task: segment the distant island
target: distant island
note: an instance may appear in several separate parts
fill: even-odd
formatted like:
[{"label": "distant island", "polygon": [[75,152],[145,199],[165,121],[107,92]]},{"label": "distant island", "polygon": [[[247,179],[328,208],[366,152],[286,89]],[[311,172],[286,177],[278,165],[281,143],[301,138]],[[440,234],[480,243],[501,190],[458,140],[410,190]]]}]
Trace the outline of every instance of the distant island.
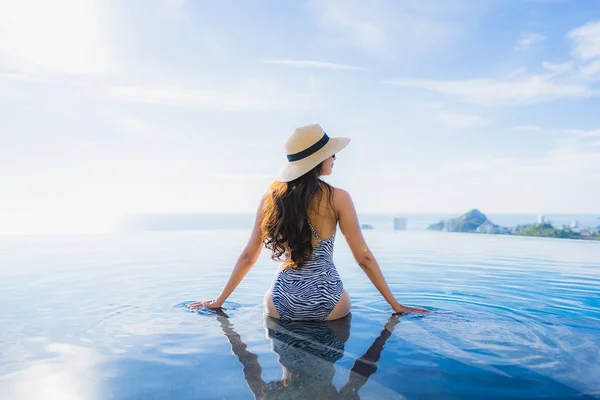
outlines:
[{"label": "distant island", "polygon": [[506,227],[495,224],[487,218],[488,217],[477,209],[474,209],[456,218],[438,222],[430,225],[428,229],[437,231],[500,234],[527,236],[558,238],[590,240],[600,240],[600,226],[593,228],[565,227],[567,226],[555,227],[543,218],[541,222],[511,227]]}]

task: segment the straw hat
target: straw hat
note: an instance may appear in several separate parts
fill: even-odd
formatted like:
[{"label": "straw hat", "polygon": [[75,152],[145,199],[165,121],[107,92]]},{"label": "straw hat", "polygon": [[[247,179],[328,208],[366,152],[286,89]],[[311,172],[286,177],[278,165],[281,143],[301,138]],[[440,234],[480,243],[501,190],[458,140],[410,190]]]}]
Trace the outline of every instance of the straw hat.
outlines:
[{"label": "straw hat", "polygon": [[346,147],[351,138],[337,137],[329,137],[317,123],[296,128],[284,143],[284,148],[287,155],[288,162],[281,168],[277,176],[277,180],[281,182],[289,182],[298,178],[311,170],[325,160]]}]

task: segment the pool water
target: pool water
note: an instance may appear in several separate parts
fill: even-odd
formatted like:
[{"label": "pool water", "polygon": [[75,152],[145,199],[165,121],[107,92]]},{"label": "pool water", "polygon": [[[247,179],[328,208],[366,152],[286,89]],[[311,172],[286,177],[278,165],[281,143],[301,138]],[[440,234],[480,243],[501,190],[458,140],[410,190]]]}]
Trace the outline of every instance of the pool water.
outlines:
[{"label": "pool water", "polygon": [[2,236],[0,240],[0,399],[153,399],[168,398],[205,399],[270,398],[455,399],[600,398],[600,243],[568,240],[431,232],[365,231],[366,238],[398,300],[405,304],[423,306],[436,311],[433,315],[397,318],[354,261],[342,235],[338,235],[334,260],[352,300],[351,316],[337,322],[281,323],[263,316],[261,302],[277,267],[266,251],[220,312],[209,311],[191,312],[181,305],[188,301],[212,298],[221,290],[249,234],[249,230],[142,232],[73,236]]}]

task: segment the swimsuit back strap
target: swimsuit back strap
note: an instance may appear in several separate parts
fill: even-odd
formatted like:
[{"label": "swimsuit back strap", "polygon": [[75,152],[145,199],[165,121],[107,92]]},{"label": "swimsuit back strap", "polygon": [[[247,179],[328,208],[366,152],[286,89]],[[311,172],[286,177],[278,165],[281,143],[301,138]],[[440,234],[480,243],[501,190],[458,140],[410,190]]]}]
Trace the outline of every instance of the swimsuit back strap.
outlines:
[{"label": "swimsuit back strap", "polygon": [[314,228],[310,220],[307,215],[308,224],[313,234],[319,242],[323,241],[321,239]]}]

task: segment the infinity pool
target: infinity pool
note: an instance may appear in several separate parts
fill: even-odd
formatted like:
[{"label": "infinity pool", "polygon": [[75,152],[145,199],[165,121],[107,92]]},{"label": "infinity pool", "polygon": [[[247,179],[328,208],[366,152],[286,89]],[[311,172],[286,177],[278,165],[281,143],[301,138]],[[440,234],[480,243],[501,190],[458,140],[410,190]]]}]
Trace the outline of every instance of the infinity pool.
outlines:
[{"label": "infinity pool", "polygon": [[181,307],[183,302],[216,296],[226,280],[249,233],[245,230],[219,230],[211,231],[155,232],[77,236],[0,236],[0,399],[148,399],[171,398],[201,399],[274,398],[453,399],[600,398],[600,242],[424,232],[366,231],[365,236],[398,300],[406,304],[424,306],[436,311],[433,315],[393,318],[388,306],[354,262],[341,234],[337,237],[335,262],[354,304],[349,318],[333,323],[281,323],[262,316],[261,300],[276,270],[266,251],[221,312],[190,312]]}]

